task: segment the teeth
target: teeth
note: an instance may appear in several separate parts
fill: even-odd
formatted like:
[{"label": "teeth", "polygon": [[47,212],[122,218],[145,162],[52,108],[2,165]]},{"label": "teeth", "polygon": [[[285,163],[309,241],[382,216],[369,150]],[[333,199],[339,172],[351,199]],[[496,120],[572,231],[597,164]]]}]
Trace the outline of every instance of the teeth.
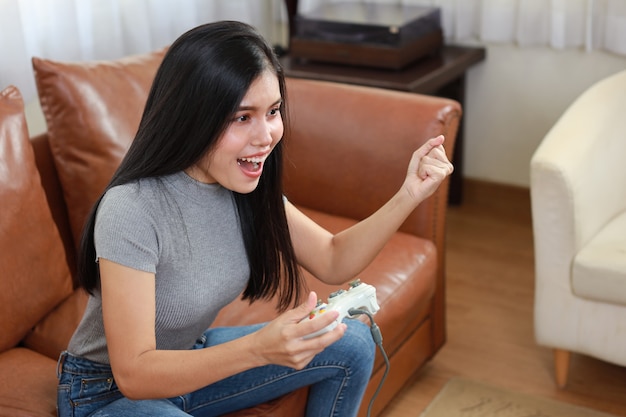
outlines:
[{"label": "teeth", "polygon": [[246,162],[253,164],[253,168],[256,169],[258,169],[260,165],[265,159],[266,158],[260,157],[254,157],[250,158],[239,158],[239,161]]},{"label": "teeth", "polygon": [[252,163],[260,163],[264,161],[264,158],[258,157],[254,157],[252,158],[239,158],[243,161],[249,162]]}]

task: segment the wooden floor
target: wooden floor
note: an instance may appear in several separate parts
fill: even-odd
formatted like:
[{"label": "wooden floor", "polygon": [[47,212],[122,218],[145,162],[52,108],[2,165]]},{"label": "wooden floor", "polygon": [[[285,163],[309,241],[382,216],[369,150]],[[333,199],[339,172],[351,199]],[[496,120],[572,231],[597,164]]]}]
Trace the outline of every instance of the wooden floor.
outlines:
[{"label": "wooden floor", "polygon": [[465,181],[463,204],[449,208],[448,218],[447,287],[447,342],[432,361],[422,369],[384,412],[383,417],[417,417],[451,377],[460,376],[484,382],[498,387],[558,400],[626,417],[626,368],[613,365],[582,355],[572,355],[568,386],[560,391],[554,384],[552,351],[535,344],[533,334],[533,298],[534,284],[533,249],[529,193],[527,189],[502,186],[474,181]]}]

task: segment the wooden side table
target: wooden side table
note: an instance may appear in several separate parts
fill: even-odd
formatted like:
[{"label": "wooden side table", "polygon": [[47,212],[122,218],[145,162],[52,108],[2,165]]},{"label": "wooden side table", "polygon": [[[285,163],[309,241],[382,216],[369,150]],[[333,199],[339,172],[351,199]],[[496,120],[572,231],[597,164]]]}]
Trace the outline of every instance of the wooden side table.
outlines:
[{"label": "wooden side table", "polygon": [[[486,56],[486,49],[479,47],[468,47],[445,45],[436,54],[423,58],[401,70],[392,70],[331,64],[297,59],[286,55],[280,58],[287,76],[369,86],[439,96],[457,100],[462,106],[464,114],[468,113],[465,107],[465,74],[470,67],[484,60]],[[462,117],[459,128],[453,158],[455,169],[450,182],[450,204],[460,204],[462,200],[462,190],[464,126]]]}]

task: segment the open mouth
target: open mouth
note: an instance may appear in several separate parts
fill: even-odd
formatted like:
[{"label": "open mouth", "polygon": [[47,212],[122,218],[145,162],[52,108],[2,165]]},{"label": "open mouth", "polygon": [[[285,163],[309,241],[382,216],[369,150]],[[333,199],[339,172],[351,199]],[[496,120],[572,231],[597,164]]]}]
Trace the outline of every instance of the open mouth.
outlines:
[{"label": "open mouth", "polygon": [[264,159],[260,157],[255,157],[251,158],[241,158],[237,159],[237,163],[242,169],[253,172],[257,172],[261,169]]}]

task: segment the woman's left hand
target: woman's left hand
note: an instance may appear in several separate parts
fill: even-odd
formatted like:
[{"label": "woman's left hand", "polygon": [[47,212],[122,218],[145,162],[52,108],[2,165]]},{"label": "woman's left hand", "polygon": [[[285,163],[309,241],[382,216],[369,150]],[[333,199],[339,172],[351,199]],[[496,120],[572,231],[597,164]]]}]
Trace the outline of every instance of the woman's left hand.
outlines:
[{"label": "woman's left hand", "polygon": [[414,152],[408,166],[407,176],[403,186],[412,198],[418,202],[422,201],[433,194],[446,177],[453,172],[453,166],[447,157],[443,145],[445,139],[442,134],[437,137],[430,139]]}]

